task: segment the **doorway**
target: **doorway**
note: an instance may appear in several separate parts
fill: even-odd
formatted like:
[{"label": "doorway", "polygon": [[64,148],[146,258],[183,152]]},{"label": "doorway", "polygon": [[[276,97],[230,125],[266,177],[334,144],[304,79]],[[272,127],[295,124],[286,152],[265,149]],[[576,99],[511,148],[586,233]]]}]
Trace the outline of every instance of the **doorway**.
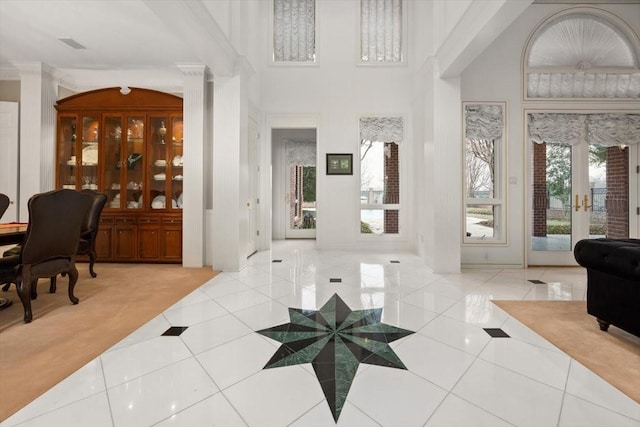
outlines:
[{"label": "doorway", "polygon": [[[566,139],[549,137],[545,140],[529,141],[531,189],[528,199],[529,209],[528,265],[558,265],[565,266],[576,265],[572,250],[580,239],[605,237],[612,238],[627,238],[638,235],[638,216],[632,206],[638,206],[638,189],[640,177],[636,172],[638,161],[638,147],[621,145],[608,146],[591,142],[586,138]],[[530,126],[532,118],[528,115]],[[553,119],[545,124],[553,123]]]},{"label": "doorway", "polygon": [[315,128],[272,128],[272,142],[273,156],[272,160],[273,202],[273,239],[289,239],[300,238],[315,239],[316,235],[317,213],[316,183],[317,159],[317,133]]}]

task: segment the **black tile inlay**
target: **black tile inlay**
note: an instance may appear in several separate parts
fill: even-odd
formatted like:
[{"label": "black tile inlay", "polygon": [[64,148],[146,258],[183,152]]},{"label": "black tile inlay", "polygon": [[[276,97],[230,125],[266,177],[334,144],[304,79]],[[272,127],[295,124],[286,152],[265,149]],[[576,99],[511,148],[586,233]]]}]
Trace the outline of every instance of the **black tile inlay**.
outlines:
[{"label": "black tile inlay", "polygon": [[534,284],[546,284],[546,282],[540,280],[534,279],[530,280],[527,280],[530,282]]},{"label": "black tile inlay", "polygon": [[403,369],[407,369],[388,343],[404,337],[414,332],[380,322],[382,313],[381,308],[352,311],[336,293],[318,311],[289,308],[290,323],[261,330],[256,332],[283,343],[266,364],[265,369],[311,363],[334,418],[337,422],[360,363]]},{"label": "black tile inlay", "polygon": [[330,278],[330,283],[341,283],[342,281],[342,279],[340,278]]},{"label": "black tile inlay", "polygon": [[510,336],[500,328],[483,328],[491,337],[496,338],[510,338]]},{"label": "black tile inlay", "polygon": [[283,261],[280,259],[275,259],[271,261],[274,263],[280,263]]},{"label": "black tile inlay", "polygon": [[172,326],[163,333],[162,336],[179,336],[189,327],[182,327]]},{"label": "black tile inlay", "polygon": [[398,260],[391,260],[390,263],[398,263],[399,265],[400,261]]}]

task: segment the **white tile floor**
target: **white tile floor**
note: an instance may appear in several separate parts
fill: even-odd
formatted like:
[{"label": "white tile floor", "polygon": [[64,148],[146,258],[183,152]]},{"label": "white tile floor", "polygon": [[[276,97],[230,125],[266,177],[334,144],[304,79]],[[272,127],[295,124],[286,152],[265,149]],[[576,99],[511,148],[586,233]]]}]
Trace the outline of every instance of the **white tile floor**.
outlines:
[{"label": "white tile floor", "polygon": [[[1,426],[182,426],[336,426],[311,364],[262,370],[280,344],[253,331],[289,322],[287,307],[318,309],[336,292],[352,310],[383,307],[382,322],[417,332],[390,344],[408,370],[360,364],[337,425],[352,426],[613,426],[640,426],[639,405],[491,303],[491,299],[541,299],[584,300],[587,280],[584,269],[470,270],[457,274],[435,275],[414,255],[315,251],[312,241],[274,242],[272,251],[259,253],[250,258],[248,267],[237,273],[221,273],[5,421]],[[180,337],[160,336],[170,326],[190,326]],[[511,339],[490,338],[484,328],[503,328]],[[534,285],[528,279],[539,279],[549,283]],[[342,283],[329,283],[329,278],[342,278]]]}]

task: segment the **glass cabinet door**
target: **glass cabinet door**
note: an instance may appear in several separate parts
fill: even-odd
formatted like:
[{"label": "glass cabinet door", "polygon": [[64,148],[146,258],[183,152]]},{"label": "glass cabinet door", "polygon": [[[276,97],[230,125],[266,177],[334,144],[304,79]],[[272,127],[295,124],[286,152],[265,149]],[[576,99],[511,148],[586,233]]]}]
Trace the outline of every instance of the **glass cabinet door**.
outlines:
[{"label": "glass cabinet door", "polygon": [[123,125],[121,116],[105,116],[103,126],[105,128],[104,139],[104,170],[102,186],[103,191],[107,196],[106,208],[118,209],[123,206],[123,199],[121,194],[122,172],[123,159],[122,158],[122,141]]},{"label": "glass cabinet door", "polygon": [[142,209],[144,205],[143,194],[143,187],[144,161],[143,161],[145,134],[145,116],[131,116],[127,118],[127,138],[125,156],[122,160],[122,167],[124,179],[123,183],[126,187],[123,205],[125,209]]},{"label": "glass cabinet door", "polygon": [[59,115],[57,134],[58,132],[58,151],[57,155],[58,181],[58,188],[76,189],[76,168],[79,161],[76,145],[77,133],[77,127],[78,119],[76,115]]},{"label": "glass cabinet door", "polygon": [[170,193],[174,202],[172,202],[172,208],[177,209],[182,209],[183,205],[183,121],[182,117],[171,117],[171,144],[169,148],[169,158],[171,158],[170,172],[172,177]]},{"label": "glass cabinet door", "polygon": [[82,119],[82,137],[80,149],[80,169],[76,179],[77,180],[79,175],[81,181],[81,189],[85,189],[98,190],[98,172],[100,133],[99,118],[91,116],[84,116]]},{"label": "glass cabinet door", "polygon": [[172,199],[167,197],[167,183],[170,178],[168,165],[170,161],[167,156],[167,147],[170,140],[170,134],[167,128],[168,121],[165,115],[160,117],[150,117],[150,124],[151,129],[150,136],[151,142],[149,145],[149,180],[150,186],[149,191],[150,205],[151,209],[166,209],[171,207]]}]

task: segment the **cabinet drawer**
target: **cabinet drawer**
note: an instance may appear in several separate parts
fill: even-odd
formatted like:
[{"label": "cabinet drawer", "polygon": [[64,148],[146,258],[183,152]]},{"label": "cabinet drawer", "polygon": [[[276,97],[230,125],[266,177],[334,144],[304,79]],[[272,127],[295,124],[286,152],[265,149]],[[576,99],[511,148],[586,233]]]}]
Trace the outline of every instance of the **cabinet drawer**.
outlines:
[{"label": "cabinet drawer", "polygon": [[118,225],[135,225],[137,221],[136,222],[136,218],[118,217],[119,218],[115,218],[115,224]]},{"label": "cabinet drawer", "polygon": [[138,219],[138,224],[141,225],[155,225],[160,224],[160,218],[156,217],[142,217]]},{"label": "cabinet drawer", "polygon": [[111,225],[114,223],[114,218],[112,217],[101,217],[99,220],[99,224],[104,225],[106,226]]},{"label": "cabinet drawer", "polygon": [[182,224],[182,218],[169,217],[165,217],[164,219],[163,217],[163,225],[172,225],[181,226]]}]

